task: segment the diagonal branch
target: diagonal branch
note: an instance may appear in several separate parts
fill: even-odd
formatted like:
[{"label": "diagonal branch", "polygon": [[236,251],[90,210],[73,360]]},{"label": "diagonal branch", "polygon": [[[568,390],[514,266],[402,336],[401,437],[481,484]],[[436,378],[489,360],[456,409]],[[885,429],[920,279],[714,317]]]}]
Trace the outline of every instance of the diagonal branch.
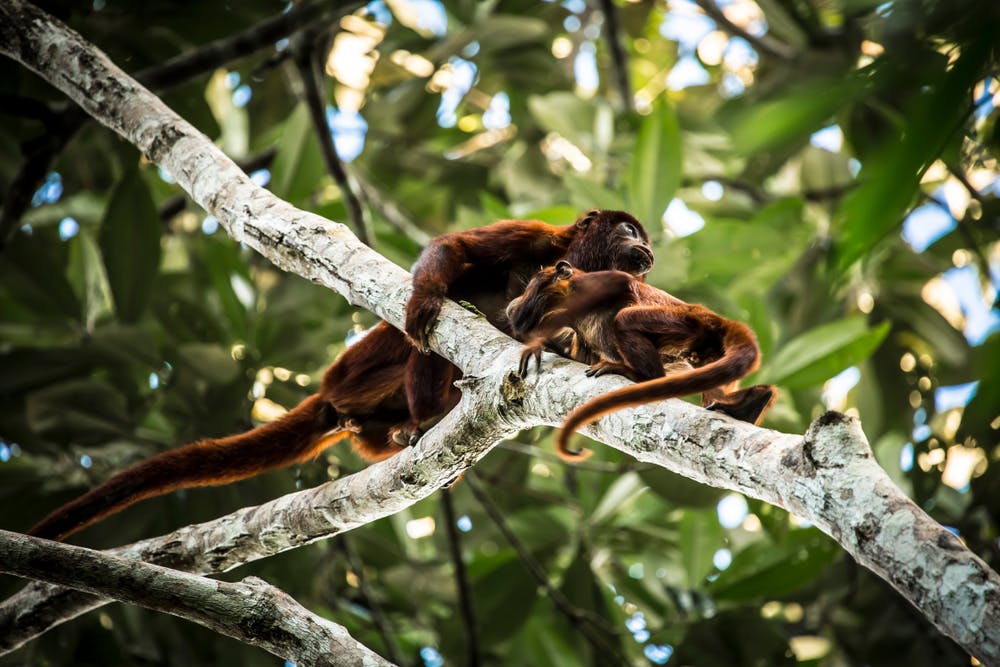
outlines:
[{"label": "diagonal branch", "polygon": [[466,666],[471,667],[477,667],[481,664],[479,657],[480,653],[478,627],[473,605],[471,588],[461,549],[461,538],[457,529],[457,523],[451,489],[445,486],[441,491],[441,503],[447,535],[450,556],[453,564],[458,593],[458,597],[465,633],[466,655]]},{"label": "diagonal branch", "polygon": [[66,585],[186,619],[248,644],[260,647],[290,662],[321,666],[391,667],[391,663],[355,640],[344,627],[311,613],[287,594],[257,577],[249,577],[237,583],[221,582],[84,548],[0,530],[0,572]]},{"label": "diagonal branch", "polygon": [[[887,581],[939,628],[984,664],[1000,664],[1000,578],[959,540],[906,497],[877,464],[857,421],[833,412],[819,417],[804,436],[783,434],[738,422],[675,399],[612,413],[582,431],[638,459],[718,487],[735,490],[793,512],[831,536],[859,562]],[[483,320],[453,304],[446,304],[430,346],[462,369],[462,402],[412,448],[354,475],[159,538],[116,550],[117,554],[200,572],[218,571],[331,536],[396,512],[423,498],[478,461],[499,440],[520,429],[541,424],[557,425],[568,411],[585,400],[628,384],[622,377],[583,378],[580,365],[545,354],[546,373],[526,382],[516,377],[520,348]],[[344,226],[298,210],[259,187],[207,139],[75,33],[22,0],[0,2],[0,50],[33,69],[167,170],[196,202],[214,215],[236,241],[247,243],[278,266],[329,287],[398,326],[410,288],[407,274],[358,241]],[[0,651],[17,646],[50,627],[106,601],[56,587],[32,584],[0,606]]]},{"label": "diagonal branch", "polygon": [[336,182],[346,207],[351,225],[359,239],[368,246],[372,245],[371,233],[355,187],[352,183],[337,152],[332,133],[328,124],[316,68],[317,45],[322,36],[316,31],[308,30],[298,36],[295,46],[295,61],[303,88],[303,96],[320,148],[327,170]]},{"label": "diagonal branch", "polygon": [[718,6],[715,0],[695,0],[697,4],[708,16],[719,24],[722,29],[747,41],[755,50],[766,55],[784,60],[793,60],[797,55],[796,50],[791,46],[768,35],[756,36],[731,21]]},{"label": "diagonal branch", "polygon": [[630,112],[634,111],[634,98],[629,79],[628,64],[627,58],[621,41],[618,10],[613,0],[599,0],[599,5],[605,20],[605,26],[604,33],[610,53],[616,82],[625,112]]}]

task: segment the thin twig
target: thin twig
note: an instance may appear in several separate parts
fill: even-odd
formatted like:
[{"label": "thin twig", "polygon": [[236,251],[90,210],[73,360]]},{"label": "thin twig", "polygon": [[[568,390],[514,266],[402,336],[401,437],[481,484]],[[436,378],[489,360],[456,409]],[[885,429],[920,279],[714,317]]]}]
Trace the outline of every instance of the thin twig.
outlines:
[{"label": "thin twig", "polygon": [[519,557],[524,566],[557,608],[597,652],[617,664],[628,665],[627,661],[607,640],[602,633],[612,633],[603,619],[586,610],[581,609],[572,604],[559,589],[554,586],[540,564],[510,528],[502,513],[479,483],[474,471],[470,470],[463,477],[473,494]]},{"label": "thin twig", "polygon": [[733,23],[715,3],[714,0],[696,0],[696,2],[708,16],[718,23],[724,30],[747,41],[760,53],[785,60],[793,59],[798,55],[793,47],[765,34],[759,37],[751,34],[743,28]]},{"label": "thin twig", "polygon": [[956,229],[962,237],[972,253],[981,276],[986,280],[990,280],[989,260],[980,248],[966,222],[964,216],[960,219],[952,215],[950,208],[947,202],[933,195],[925,194],[926,200],[934,204],[940,208],[956,221]]},{"label": "thin twig", "polygon": [[634,110],[634,100],[629,78],[627,57],[620,38],[620,34],[618,10],[612,0],[599,0],[600,9],[604,16],[605,22],[604,36],[609,48],[615,79],[618,87],[624,110],[629,113]]},{"label": "thin twig", "polygon": [[348,535],[341,535],[334,541],[344,555],[351,570],[357,578],[359,592],[371,614],[373,623],[378,631],[389,659],[398,665],[406,665],[393,636],[392,627],[385,612],[371,588],[364,572],[364,566],[351,540]]},{"label": "thin twig", "polygon": [[368,180],[361,169],[354,169],[353,174],[370,209],[378,212],[385,221],[420,248],[425,247],[432,238],[414,222],[412,218]]},{"label": "thin twig", "polygon": [[450,555],[455,572],[459,603],[465,634],[466,656],[466,664],[472,667],[477,667],[480,663],[480,653],[478,627],[473,605],[471,588],[461,550],[461,538],[457,529],[452,493],[448,487],[442,487],[441,492],[441,504],[446,526]]},{"label": "thin twig", "polygon": [[372,246],[372,239],[358,195],[351,183],[336,149],[328,123],[315,64],[317,40],[323,39],[319,31],[307,31],[299,36],[295,47],[295,60],[303,88],[303,96],[327,169],[339,188],[348,214],[349,221],[359,239],[368,246]]}]

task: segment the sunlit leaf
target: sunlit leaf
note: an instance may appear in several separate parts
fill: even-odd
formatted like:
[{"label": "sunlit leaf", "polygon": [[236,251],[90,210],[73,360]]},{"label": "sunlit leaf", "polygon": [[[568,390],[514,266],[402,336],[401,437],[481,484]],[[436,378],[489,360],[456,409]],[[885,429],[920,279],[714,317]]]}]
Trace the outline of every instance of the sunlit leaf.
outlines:
[{"label": "sunlit leaf", "polygon": [[820,326],[804,333],[775,350],[762,373],[761,382],[779,384],[789,388],[796,388],[814,386],[822,383],[848,367],[864,360],[876,349],[888,333],[891,324],[887,321],[870,330],[864,317],[852,317]]},{"label": "sunlit leaf", "polygon": [[631,212],[642,222],[651,228],[655,228],[679,187],[682,161],[682,151],[679,125],[674,108],[661,97],[654,105],[652,113],[644,118],[638,133],[629,168],[627,185]]},{"label": "sunlit leaf", "polygon": [[680,540],[681,556],[685,571],[688,586],[692,588],[700,588],[713,567],[713,557],[716,551],[723,546],[723,530],[714,509],[700,511],[690,510],[685,512],[680,522]]},{"label": "sunlit leaf", "polygon": [[905,124],[897,140],[888,142],[880,152],[866,160],[858,177],[860,185],[845,197],[838,211],[841,227],[838,249],[839,266],[846,268],[900,223],[915,197],[920,179],[936,158],[953,143],[962,141],[961,126],[971,111],[971,95],[973,87],[980,77],[986,55],[993,42],[993,37],[987,31],[961,50],[959,58],[947,72],[928,71],[920,94],[916,95],[903,115]]}]

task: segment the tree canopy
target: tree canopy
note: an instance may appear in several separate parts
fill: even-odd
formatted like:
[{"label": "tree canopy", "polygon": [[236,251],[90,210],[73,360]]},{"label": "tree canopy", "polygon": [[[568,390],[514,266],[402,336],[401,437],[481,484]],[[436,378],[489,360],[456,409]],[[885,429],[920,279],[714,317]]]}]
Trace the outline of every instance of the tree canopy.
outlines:
[{"label": "tree canopy", "polygon": [[[778,384],[783,395],[765,425],[798,434],[825,408],[857,414],[881,464],[901,487],[995,569],[999,559],[1000,310],[995,97],[1000,89],[993,43],[1000,11],[986,3],[749,0],[684,2],[401,2],[288,4],[120,3],[43,3],[154,91],[282,199],[350,225],[379,252],[408,267],[428,236],[511,217],[566,223],[593,206],[629,209],[653,232],[657,262],[650,283],[753,325],[765,356],[756,380]],[[465,664],[471,636],[460,605],[454,552],[460,553],[471,589],[477,650],[485,664],[610,664],[604,650],[635,664],[968,664],[969,659],[884,583],[858,566],[817,529],[769,505],[697,484],[594,444],[595,458],[574,468],[556,461],[547,429],[535,429],[505,443],[479,464],[469,482],[330,541],[242,567],[348,628],[361,642],[406,665]],[[4,193],[0,229],[0,496],[9,529],[25,529],[47,511],[124,466],[180,442],[243,430],[308,396],[326,364],[376,319],[234,243],[159,170],[26,69],[0,61],[0,181]],[[273,657],[180,621],[118,604],[57,628],[7,660],[69,664],[273,664]],[[104,547],[159,533],[352,472],[364,465],[343,445],[315,462],[228,487],[172,494],[115,517],[82,535],[79,542]]]}]

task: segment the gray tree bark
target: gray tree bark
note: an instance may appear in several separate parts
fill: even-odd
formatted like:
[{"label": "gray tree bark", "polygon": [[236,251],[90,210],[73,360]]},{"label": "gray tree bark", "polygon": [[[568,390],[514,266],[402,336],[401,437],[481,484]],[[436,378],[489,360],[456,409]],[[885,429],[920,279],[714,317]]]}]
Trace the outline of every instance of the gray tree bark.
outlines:
[{"label": "gray tree bark", "polygon": [[259,578],[248,577],[237,583],[221,582],[159,566],[79,547],[0,530],[0,572],[65,585],[184,618],[249,644],[263,648],[277,656],[300,665],[323,667],[391,667],[391,663],[353,639],[345,628],[309,612],[291,597]]},{"label": "gray tree bark", "polygon": [[[890,583],[940,629],[985,664],[1000,664],[1000,577],[904,495],[876,463],[858,421],[831,412],[817,420],[804,436],[784,434],[737,422],[674,399],[611,414],[582,431],[612,447],[710,485],[734,490],[794,512],[833,537],[857,560]],[[520,429],[542,424],[558,425],[568,410],[582,401],[626,384],[622,377],[583,378],[580,365],[546,355],[546,374],[523,382],[514,373],[520,348],[481,319],[448,303],[430,344],[464,371],[462,403],[413,448],[357,474],[159,538],[114,550],[119,554],[198,572],[217,571],[333,535],[402,509],[433,492],[482,457],[498,440]],[[408,274],[358,242],[345,227],[296,209],[255,185],[206,138],[126,75],[81,37],[22,0],[8,0],[0,5],[0,50],[34,70],[168,171],[199,204],[216,216],[235,240],[245,242],[280,267],[327,286],[399,327],[410,286]],[[46,629],[107,601],[56,587],[34,583],[0,605],[0,650],[11,650]]]}]

